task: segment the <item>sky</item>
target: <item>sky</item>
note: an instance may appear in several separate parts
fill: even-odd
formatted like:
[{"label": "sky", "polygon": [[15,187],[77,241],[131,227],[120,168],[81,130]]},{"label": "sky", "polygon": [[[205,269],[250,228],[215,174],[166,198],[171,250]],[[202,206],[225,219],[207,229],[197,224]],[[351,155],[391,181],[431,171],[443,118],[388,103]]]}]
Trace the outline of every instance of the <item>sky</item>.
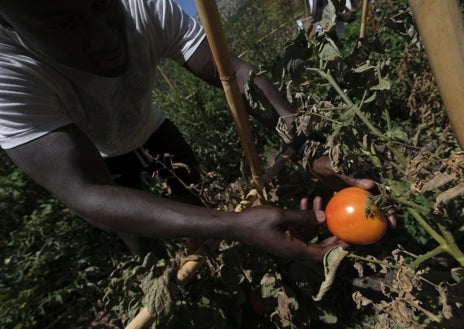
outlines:
[{"label": "sky", "polygon": [[182,10],[186,11],[189,15],[194,16],[197,14],[197,10],[195,5],[195,1],[193,0],[174,0],[184,9]]}]

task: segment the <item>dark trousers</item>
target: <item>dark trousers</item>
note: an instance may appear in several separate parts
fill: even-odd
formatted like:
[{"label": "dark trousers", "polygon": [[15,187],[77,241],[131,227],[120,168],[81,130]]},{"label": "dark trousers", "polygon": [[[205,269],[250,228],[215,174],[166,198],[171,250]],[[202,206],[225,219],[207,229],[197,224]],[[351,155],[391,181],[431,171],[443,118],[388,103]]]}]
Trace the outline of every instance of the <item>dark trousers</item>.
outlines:
[{"label": "dark trousers", "polygon": [[171,121],[165,120],[156,132],[152,134],[146,143],[141,147],[129,153],[124,155],[106,159],[106,163],[115,182],[122,186],[134,188],[138,189],[142,188],[142,180],[141,176],[143,172],[155,175],[166,182],[174,194],[183,194],[187,192],[184,187],[184,184],[190,185],[200,182],[200,173],[198,163],[192,150],[179,131]]},{"label": "dark trousers", "polygon": [[[145,172],[150,175],[154,175],[167,184],[173,197],[192,204],[200,205],[201,203],[185,186],[200,183],[201,177],[198,163],[192,150],[179,131],[171,121],[165,120],[159,128],[148,140],[143,146],[127,154],[111,158],[105,159],[105,161],[115,182],[122,186],[139,189],[143,188],[142,174]],[[142,255],[150,251],[155,251],[159,256],[162,247],[159,241],[150,238],[138,237],[123,233],[118,234],[129,247],[134,254]]]}]

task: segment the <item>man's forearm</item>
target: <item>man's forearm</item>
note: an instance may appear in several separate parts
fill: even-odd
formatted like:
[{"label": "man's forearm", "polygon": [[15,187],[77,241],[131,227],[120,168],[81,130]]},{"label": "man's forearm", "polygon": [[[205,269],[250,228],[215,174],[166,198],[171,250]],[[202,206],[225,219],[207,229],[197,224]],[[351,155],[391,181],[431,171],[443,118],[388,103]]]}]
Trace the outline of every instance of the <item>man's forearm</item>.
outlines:
[{"label": "man's forearm", "polygon": [[182,203],[157,197],[149,193],[113,185],[97,185],[88,188],[85,193],[69,205],[72,210],[91,224],[106,231],[122,232],[133,235],[154,238],[162,238],[193,237],[203,238],[212,237],[224,239],[235,239],[235,233],[232,225],[234,213],[230,213]]},{"label": "man's forearm", "polygon": [[[282,118],[290,130],[294,119],[295,111],[288,102],[281,94],[276,86],[272,82],[271,80],[265,77],[256,77],[254,80],[255,85],[259,88],[270,104],[275,112],[271,118],[264,118],[256,115],[257,119],[271,129],[275,129],[279,118]],[[237,58],[233,58],[233,63],[237,78],[237,82],[243,95],[244,92],[244,86],[246,85],[250,72],[257,69],[254,66]]]}]

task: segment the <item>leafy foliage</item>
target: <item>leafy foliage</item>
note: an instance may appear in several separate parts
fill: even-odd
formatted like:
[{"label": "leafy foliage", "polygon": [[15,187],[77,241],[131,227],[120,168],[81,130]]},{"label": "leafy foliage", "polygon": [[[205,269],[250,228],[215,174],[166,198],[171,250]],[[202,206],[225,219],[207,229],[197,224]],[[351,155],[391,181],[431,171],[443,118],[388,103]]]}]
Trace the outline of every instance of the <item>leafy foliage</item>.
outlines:
[{"label": "leafy foliage", "polygon": [[[2,151],[2,170],[0,194],[0,212],[2,220],[0,252],[2,264],[0,275],[0,326],[4,328],[42,328],[58,326],[74,318],[73,322],[80,324],[75,315],[80,311],[84,317],[95,301],[103,296],[98,287],[107,285],[107,278],[115,264],[118,253],[124,253],[125,248],[113,237],[91,227],[72,215],[55,199],[28,179],[11,163]],[[76,305],[70,309],[69,304]]]}]

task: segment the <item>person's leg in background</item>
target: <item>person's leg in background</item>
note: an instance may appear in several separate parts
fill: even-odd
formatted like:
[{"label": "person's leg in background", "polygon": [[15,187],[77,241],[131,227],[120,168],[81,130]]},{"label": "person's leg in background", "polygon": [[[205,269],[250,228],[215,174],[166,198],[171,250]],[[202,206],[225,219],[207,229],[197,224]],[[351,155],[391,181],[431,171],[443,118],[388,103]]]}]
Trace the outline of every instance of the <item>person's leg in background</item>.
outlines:
[{"label": "person's leg in background", "polygon": [[[166,119],[159,128],[141,148],[127,154],[105,160],[109,168],[111,175],[116,183],[126,187],[142,189],[143,187],[142,173],[154,174],[162,180],[167,183],[174,199],[184,202],[198,205],[202,205],[201,201],[190,192],[185,186],[189,186],[192,184],[197,184],[201,182],[201,174],[198,162],[195,157],[194,153],[177,128],[172,122]],[[118,233],[120,237],[134,254],[142,256],[151,251],[162,257],[166,256],[163,243],[158,239],[135,236],[123,233]],[[177,163],[182,164],[181,166],[172,166]]]}]

